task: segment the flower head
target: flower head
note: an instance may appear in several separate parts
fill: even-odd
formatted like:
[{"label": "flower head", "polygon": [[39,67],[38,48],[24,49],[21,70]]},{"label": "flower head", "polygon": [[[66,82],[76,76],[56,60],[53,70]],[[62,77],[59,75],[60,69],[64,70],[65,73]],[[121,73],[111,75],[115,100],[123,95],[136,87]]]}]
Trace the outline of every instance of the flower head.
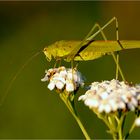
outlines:
[{"label": "flower head", "polygon": [[76,91],[79,87],[84,85],[84,81],[82,76],[81,73],[76,70],[77,69],[65,68],[64,66],[60,66],[62,67],[46,70],[45,73],[46,73],[44,78],[40,80],[44,82],[47,81],[49,81],[48,88],[51,90],[56,89],[62,92],[64,90],[68,91],[66,92],[71,92]]},{"label": "flower head", "polygon": [[87,106],[91,109],[98,111],[100,113],[104,112],[107,113],[115,112],[119,110],[126,111],[132,111],[136,109],[138,107],[140,99],[140,86],[132,86],[128,84],[127,84],[123,81],[121,82],[117,80],[114,79],[110,81],[97,82],[93,82],[91,85],[89,90],[83,95],[79,97],[79,100],[83,100],[86,106]]}]

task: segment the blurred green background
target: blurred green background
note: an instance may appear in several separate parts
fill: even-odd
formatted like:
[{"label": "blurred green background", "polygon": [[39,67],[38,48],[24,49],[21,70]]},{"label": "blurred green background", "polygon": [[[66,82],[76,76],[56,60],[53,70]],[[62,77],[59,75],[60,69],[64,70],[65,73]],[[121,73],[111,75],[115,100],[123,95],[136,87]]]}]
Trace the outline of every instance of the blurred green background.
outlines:
[{"label": "blurred green background", "polygon": [[[110,19],[114,16],[118,17],[119,25],[119,30],[120,40],[131,40],[140,39],[140,2],[124,2],[119,1],[113,2],[110,1],[106,2],[101,2],[91,1],[87,2],[81,1],[61,2],[55,1],[51,2],[47,1],[39,2],[0,2],[0,100],[5,94],[5,92],[12,78],[18,70],[27,60],[30,57],[36,52],[42,49],[46,46],[58,40],[66,39],[67,40],[76,40],[83,39],[96,21],[102,26]],[[14,82],[3,104],[0,108],[0,138],[43,138],[54,139],[58,138],[60,139],[65,138],[73,139],[84,138],[78,126],[59,97],[55,92],[50,92],[47,88],[47,84],[40,81],[40,80],[44,75],[44,71],[52,66],[53,62],[51,63],[47,62],[43,53],[39,54],[31,63],[26,66]],[[93,61],[83,62],[79,64],[79,70],[86,76],[87,82],[106,80],[109,80],[115,77],[115,65],[111,56],[106,56]],[[82,120],[90,136],[97,139],[108,139],[112,137],[106,133],[106,126],[99,120],[96,117],[88,108],[84,106],[83,102],[78,102],[76,105]],[[132,50],[127,50],[120,52],[121,65],[126,78],[129,82],[138,83],[140,82],[140,62],[140,49],[136,49]],[[115,24],[111,24],[105,31],[108,39],[115,39]],[[140,138],[139,129],[136,129],[133,133],[130,138]],[[77,96],[78,97],[86,91],[82,89]],[[131,115],[128,121],[131,122]],[[70,64],[66,63],[66,65],[70,67]]]}]

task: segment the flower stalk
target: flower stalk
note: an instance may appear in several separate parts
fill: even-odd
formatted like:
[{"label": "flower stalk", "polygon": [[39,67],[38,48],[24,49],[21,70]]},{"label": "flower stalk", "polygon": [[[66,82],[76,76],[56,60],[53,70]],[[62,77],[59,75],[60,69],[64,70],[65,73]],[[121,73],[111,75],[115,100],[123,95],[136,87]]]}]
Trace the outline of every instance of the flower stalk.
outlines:
[{"label": "flower stalk", "polygon": [[65,93],[60,93],[60,95],[59,93],[60,97],[67,107],[74,118],[78,124],[82,132],[86,139],[86,140],[90,140],[91,139],[88,134],[81,121],[79,117],[78,116],[76,109],[75,108],[74,101],[75,100],[71,101],[65,96]]},{"label": "flower stalk", "polygon": [[84,82],[83,77],[82,77],[80,72],[78,72],[76,68],[70,68],[66,69],[64,66],[60,66],[62,67],[50,69],[45,72],[46,73],[45,77],[40,81],[46,82],[44,81],[49,81],[48,88],[51,90],[55,89],[58,93],[60,97],[67,107],[74,118],[78,124],[82,132],[86,139],[86,140],[90,140],[90,138],[79,117],[75,108],[74,99],[74,97],[80,86],[82,87],[84,84]]}]

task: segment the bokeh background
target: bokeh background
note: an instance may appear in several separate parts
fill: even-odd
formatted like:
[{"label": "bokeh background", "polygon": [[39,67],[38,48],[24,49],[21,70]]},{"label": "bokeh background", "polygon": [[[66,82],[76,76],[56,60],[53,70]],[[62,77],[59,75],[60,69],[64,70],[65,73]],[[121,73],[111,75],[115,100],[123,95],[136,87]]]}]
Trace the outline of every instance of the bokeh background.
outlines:
[{"label": "bokeh background", "polygon": [[[140,1],[135,2],[131,1],[127,2],[115,1],[102,2],[90,1],[89,2],[83,1],[79,2],[73,1],[69,2],[65,1],[59,2],[60,1],[26,2],[1,2],[0,3],[0,99],[2,100],[5,95],[5,92],[12,78],[28,59],[30,57],[36,52],[43,49],[46,46],[58,40],[79,40],[84,38],[95,22],[97,22],[102,26],[115,15],[118,19],[119,23],[119,30],[120,40],[140,40]],[[59,97],[55,92],[50,92],[47,88],[47,84],[40,81],[40,80],[44,75],[44,71],[52,66],[54,62],[48,63],[43,53],[32,60],[22,71],[17,77],[8,93],[8,94],[0,108],[0,138],[39,138],[54,139],[58,138],[60,139],[64,138],[65,139],[84,138],[78,126]],[[88,82],[105,80],[109,80],[115,77],[115,65],[111,56],[106,56],[93,61],[83,62],[79,64],[79,69],[85,76]],[[106,126],[81,102],[76,102],[76,106],[79,112],[81,119],[90,135],[92,138],[101,139],[108,139],[112,137],[106,133]],[[126,78],[129,82],[138,83],[140,82],[140,49],[135,49],[133,50],[127,50],[120,52],[120,63]],[[104,30],[109,40],[115,40],[115,24],[113,24]],[[136,138],[140,138],[139,129],[135,129],[130,138],[132,139]],[[86,91],[83,88],[76,97],[78,97]],[[132,122],[131,114],[127,122]],[[70,63],[63,63],[65,64],[70,67]],[[130,123],[125,127],[129,128]]]}]

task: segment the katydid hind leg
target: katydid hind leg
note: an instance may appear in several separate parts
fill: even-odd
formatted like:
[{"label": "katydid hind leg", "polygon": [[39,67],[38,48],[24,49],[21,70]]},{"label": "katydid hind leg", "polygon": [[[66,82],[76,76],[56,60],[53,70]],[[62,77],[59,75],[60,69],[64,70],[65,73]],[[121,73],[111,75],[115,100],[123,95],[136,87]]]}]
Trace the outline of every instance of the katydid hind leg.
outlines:
[{"label": "katydid hind leg", "polygon": [[[94,24],[94,26],[92,28],[89,33],[87,34],[87,36],[83,39],[83,41],[80,43],[81,44],[80,49],[78,50],[78,52],[76,52],[76,54],[74,55],[74,57],[76,57],[76,55],[79,55],[81,57],[81,59],[85,60],[82,58],[82,56],[79,54],[82,50],[89,46],[88,45],[94,41],[93,38],[91,40],[88,40],[88,37],[89,37],[94,34],[93,33],[94,31],[97,27],[99,29],[101,28],[100,25],[97,23]],[[101,34],[104,39],[104,40],[106,39],[105,35],[102,30],[100,31],[101,32]],[[86,44],[84,45],[84,42],[86,42]],[[82,48],[84,48],[82,49]],[[73,57],[73,56],[72,57]],[[74,59],[74,58],[73,59]]]},{"label": "katydid hind leg", "polygon": [[95,24],[87,35],[79,45],[71,51],[71,52],[67,57],[67,61],[71,61],[73,58],[73,61],[75,57],[81,48],[84,42],[87,41],[91,41],[92,40],[100,33],[107,27],[112,23],[113,23],[114,20],[116,24],[116,28],[117,42],[118,42],[120,47],[122,48],[122,46],[119,40],[118,31],[118,22],[116,17],[114,17],[110,19],[106,24],[93,34],[92,34],[94,30],[95,30],[98,25],[99,24]]},{"label": "katydid hind leg", "polygon": [[[121,69],[119,65],[119,52],[117,52],[117,56],[115,56],[115,55],[112,51],[111,53],[116,64],[116,79],[118,79],[118,71],[119,71],[121,76],[123,80],[125,80]],[[104,33],[102,29],[101,31],[101,27],[97,22],[95,25],[99,30],[101,32],[99,32],[104,40],[107,41],[107,38]],[[116,18],[115,17],[116,23],[116,40],[118,41],[119,40],[118,27],[118,23]],[[97,32],[98,32],[98,31],[97,30]]]},{"label": "katydid hind leg", "polygon": [[84,44],[85,43],[89,44],[87,43],[93,40],[91,39],[92,40],[87,40],[87,38],[89,38],[93,33],[97,27],[97,26],[98,25],[94,24],[90,31],[88,33],[85,37],[76,48],[73,49],[67,57],[67,59],[66,57],[67,61],[75,60],[74,59],[75,57],[81,48]]},{"label": "katydid hind leg", "polygon": [[[107,27],[112,23],[115,22],[116,28],[116,40],[118,43],[118,44],[121,48],[122,50],[123,48],[123,47],[120,42],[119,40],[118,25],[118,21],[116,17],[114,17],[108,21],[103,27],[100,27],[100,26],[97,22],[94,26],[94,30],[96,28],[100,29],[97,31],[92,35],[85,40],[89,40],[90,41],[94,39],[94,37],[95,37],[100,33],[105,41],[107,41],[107,38],[104,33],[103,30]],[[118,71],[119,71],[121,76],[124,81],[125,79],[121,69],[119,65],[119,58],[117,55],[117,58],[113,52],[111,52],[111,53],[116,64],[116,78],[118,78]],[[118,56],[120,54],[117,53]]]},{"label": "katydid hind leg", "polygon": [[118,78],[119,74],[118,76],[119,71],[119,67],[118,69],[119,63],[119,52],[117,52],[116,57],[117,62],[116,69],[116,79],[118,79]]},{"label": "katydid hind leg", "polygon": [[[112,24],[114,20],[117,26],[118,24],[117,19],[118,18],[114,17],[110,19],[104,26],[100,27],[100,29],[91,36],[88,38],[87,39],[87,40],[91,40],[100,33],[102,32],[100,31],[102,31],[111,24]],[[117,30],[117,34],[118,36],[118,32]],[[98,23],[98,25],[99,25],[99,24]]]},{"label": "katydid hind leg", "polygon": [[[118,74],[120,70],[120,74],[123,80],[125,81],[125,79],[122,71],[119,64],[119,51],[117,51],[116,58],[116,63],[117,61],[116,66],[116,79],[118,79]],[[117,41],[119,46],[120,46],[121,49],[124,49],[121,43],[120,42],[119,37],[119,33],[118,29],[119,31],[119,26],[117,18],[115,16],[114,21],[115,19],[116,31],[116,41]],[[113,52],[113,54],[114,54],[114,53]],[[114,58],[115,58],[115,57],[114,56]]]},{"label": "katydid hind leg", "polygon": [[[116,39],[118,43],[122,50],[123,49],[124,49],[122,45],[119,40],[119,35],[118,28],[119,30],[118,25],[118,21],[116,17],[114,17],[110,19],[104,26],[100,27],[98,23],[97,24],[96,26],[99,27],[99,30],[93,34],[93,35],[88,38],[87,39],[87,40],[91,40],[101,32],[101,34],[103,30],[107,27],[114,22],[115,22],[115,24],[116,28],[115,26],[116,32]],[[105,35],[101,35],[103,36]],[[104,38],[106,37],[102,37]]]}]

